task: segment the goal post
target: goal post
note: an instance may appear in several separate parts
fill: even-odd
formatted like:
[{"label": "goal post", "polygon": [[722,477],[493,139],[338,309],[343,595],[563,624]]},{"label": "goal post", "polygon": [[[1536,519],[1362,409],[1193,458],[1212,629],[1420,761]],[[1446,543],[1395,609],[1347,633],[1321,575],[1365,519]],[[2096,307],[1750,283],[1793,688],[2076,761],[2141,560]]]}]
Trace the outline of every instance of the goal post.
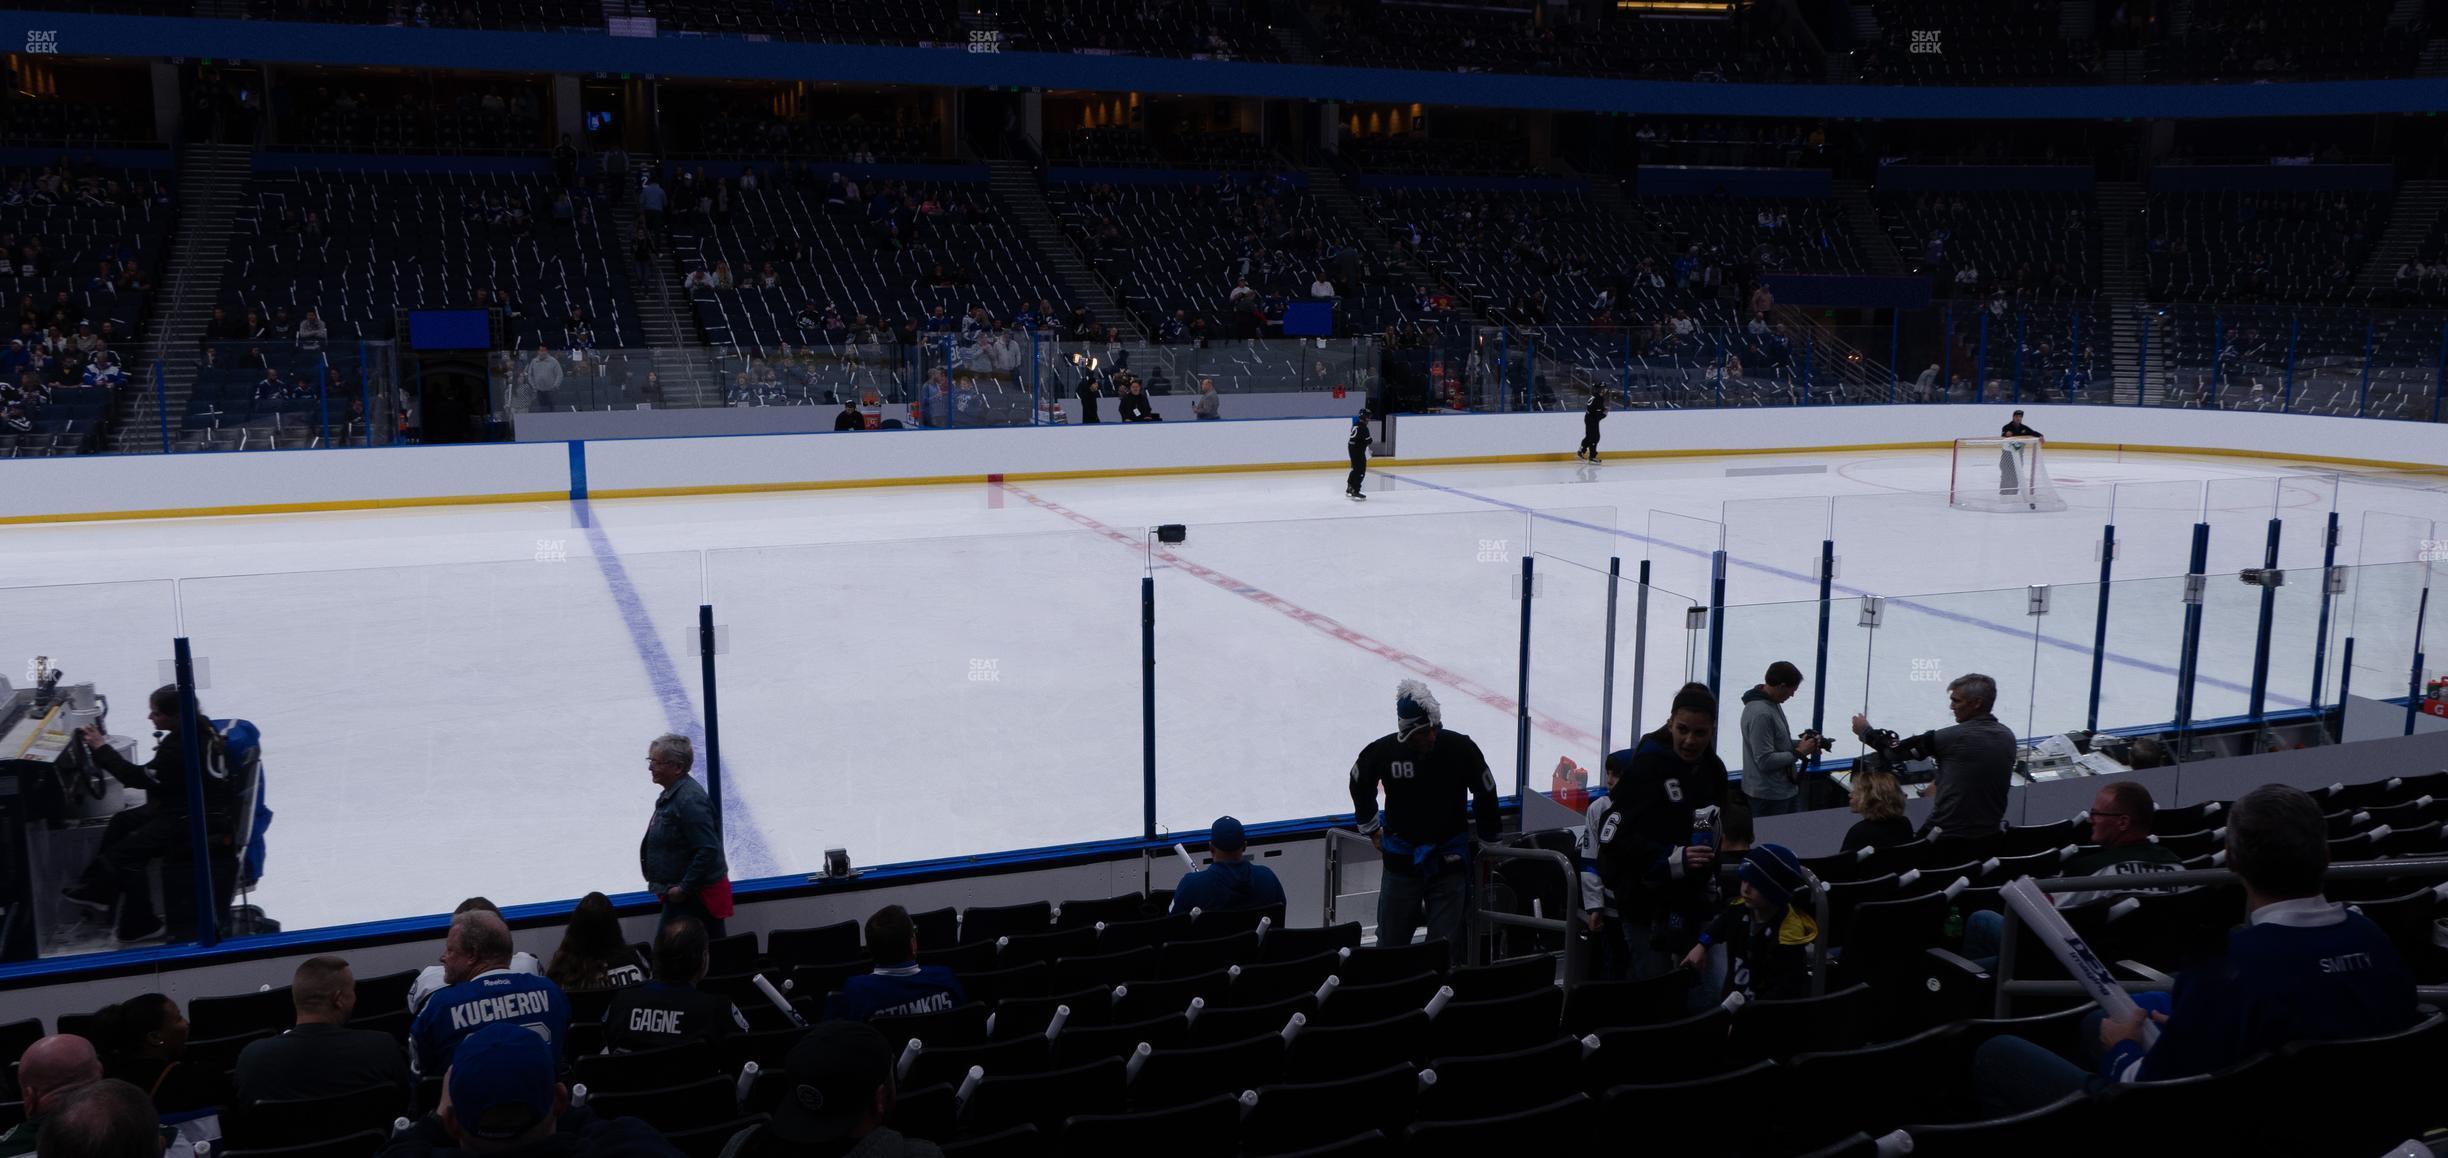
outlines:
[{"label": "goal post", "polygon": [[1953,447],[1948,500],[1950,508],[1991,512],[2064,511],[2068,506],[2053,486],[2047,471],[2042,438],[2024,436],[1957,439]]}]

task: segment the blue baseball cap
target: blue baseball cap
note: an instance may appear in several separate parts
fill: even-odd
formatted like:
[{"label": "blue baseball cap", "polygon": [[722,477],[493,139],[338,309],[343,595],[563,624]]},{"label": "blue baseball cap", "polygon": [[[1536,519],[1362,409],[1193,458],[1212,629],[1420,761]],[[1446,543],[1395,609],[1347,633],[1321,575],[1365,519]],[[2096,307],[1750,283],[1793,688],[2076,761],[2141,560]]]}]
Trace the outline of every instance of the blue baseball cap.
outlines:
[{"label": "blue baseball cap", "polygon": [[465,1136],[495,1141],[515,1140],[552,1115],[558,1091],[556,1078],[557,1062],[552,1044],[539,1031],[511,1022],[496,1022],[482,1027],[456,1046],[446,1085],[455,1119]]},{"label": "blue baseball cap", "polygon": [[1212,849],[1228,852],[1237,852],[1246,848],[1247,841],[1243,823],[1231,816],[1218,817],[1211,828],[1211,837],[1209,843]]}]

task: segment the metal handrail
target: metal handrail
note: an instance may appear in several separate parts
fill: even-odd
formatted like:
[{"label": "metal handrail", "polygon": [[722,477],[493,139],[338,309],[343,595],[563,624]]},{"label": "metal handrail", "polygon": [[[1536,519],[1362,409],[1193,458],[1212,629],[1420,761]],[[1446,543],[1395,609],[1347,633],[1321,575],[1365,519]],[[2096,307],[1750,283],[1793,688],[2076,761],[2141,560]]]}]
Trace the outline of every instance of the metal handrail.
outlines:
[{"label": "metal handrail", "polygon": [[[1476,861],[1515,860],[1545,860],[1553,863],[1563,872],[1567,912],[1561,918],[1483,911],[1478,904],[1479,889],[1473,888],[1466,893],[1464,964],[1482,964],[1479,935],[1501,925],[1563,934],[1569,947],[1572,931],[1584,917],[1574,863],[1564,854],[1553,849],[1524,848],[1494,843],[1478,845],[1473,854]],[[1370,855],[1382,863],[1383,855],[1372,839],[1351,828],[1336,827],[1326,830],[1326,862],[1324,875],[1323,923],[1330,926],[1338,923],[1337,901],[1341,894],[1344,845],[1354,843],[1368,850]],[[1571,956],[1568,949],[1565,954],[1569,972]]]},{"label": "metal handrail", "polygon": [[[2132,875],[2112,875],[2034,879],[2033,884],[2044,893],[2097,891],[2130,893],[2237,882],[2240,878],[2225,868],[2149,874],[2147,886],[2139,885]],[[2016,996],[2080,996],[2089,993],[2079,982],[2013,980],[2020,919],[2010,904],[2002,910],[2004,922],[2000,940],[1993,1017],[2009,1017],[2010,999]],[[2324,879],[2338,881],[2419,877],[2448,878],[2448,857],[2346,863],[2329,867]],[[2163,991],[2172,987],[2172,981],[2121,981],[2129,992]],[[2427,1001],[2448,997],[2448,987],[2421,987],[2417,992]]]}]

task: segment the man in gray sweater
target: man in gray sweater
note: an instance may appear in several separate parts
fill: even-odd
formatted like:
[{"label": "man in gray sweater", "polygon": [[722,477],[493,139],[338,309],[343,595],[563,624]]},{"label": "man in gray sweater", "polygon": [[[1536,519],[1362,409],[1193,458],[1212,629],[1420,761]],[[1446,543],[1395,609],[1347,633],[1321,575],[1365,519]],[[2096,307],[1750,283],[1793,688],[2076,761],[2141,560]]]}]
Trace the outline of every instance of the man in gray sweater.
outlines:
[{"label": "man in gray sweater", "polygon": [[1821,749],[1816,735],[1795,741],[1781,705],[1796,695],[1803,678],[1796,664],[1781,660],[1770,665],[1761,684],[1743,694],[1740,727],[1743,755],[1741,786],[1755,817],[1790,814],[1801,810],[1800,773],[1802,762]]},{"label": "man in gray sweater", "polygon": [[1960,676],[1949,685],[1950,708],[1957,724],[1901,740],[1877,734],[1863,714],[1852,717],[1853,733],[1867,745],[1884,750],[1894,760],[1933,758],[1937,761],[1933,810],[1919,833],[1932,839],[1980,837],[2000,830],[2019,745],[2015,734],[1992,715],[1997,692],[1993,678],[1978,673]]}]

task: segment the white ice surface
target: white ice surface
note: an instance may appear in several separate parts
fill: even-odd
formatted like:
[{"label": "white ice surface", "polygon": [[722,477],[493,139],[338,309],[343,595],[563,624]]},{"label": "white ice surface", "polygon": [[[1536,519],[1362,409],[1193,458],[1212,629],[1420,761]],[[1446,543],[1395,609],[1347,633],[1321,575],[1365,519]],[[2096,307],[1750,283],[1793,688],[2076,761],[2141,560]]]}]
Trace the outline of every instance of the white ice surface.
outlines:
[{"label": "white ice surface", "polygon": [[[2234,571],[2259,564],[2273,514],[2284,526],[2270,705],[2299,706],[2310,697],[2321,529],[2333,504],[2342,511],[2341,563],[2395,563],[2362,576],[2335,607],[2324,699],[2335,699],[2339,640],[2356,633],[2355,691],[2401,695],[2434,520],[2448,517],[2448,495],[2389,480],[2349,480],[2250,459],[2052,453],[2050,467],[2069,512],[1995,516],[1946,509],[1945,451],[1418,469],[1379,463],[1365,505],[1343,499],[1339,470],[612,501],[581,511],[562,503],[0,528],[0,656],[43,655],[116,699],[115,730],[145,738],[140,705],[182,629],[208,668],[203,706],[262,727],[275,823],[259,903],[293,929],[443,911],[473,892],[510,904],[637,888],[636,842],[654,794],[642,761],[648,739],[702,727],[696,608],[710,598],[726,634],[719,688],[729,843],[736,878],[812,870],[831,846],[868,865],[1137,835],[1141,824],[1140,579],[1155,577],[1160,829],[1198,829],[1226,811],[1250,822],[1343,812],[1350,756],[1392,725],[1391,688],[1406,673],[1429,679],[1453,729],[1473,735],[1508,785],[1515,765],[1521,556],[1536,554],[1529,775],[1540,786],[1559,756],[1598,761],[1609,555],[1622,557],[1613,743],[1630,742],[1639,563],[1652,563],[1643,725],[1706,659],[1681,610],[1708,593],[1710,549],[1730,554],[1723,682],[1729,701],[1779,657],[1812,667],[1819,542],[1833,533],[1839,558],[1825,706],[1831,732],[1865,705],[1879,724],[1913,731],[1943,722],[1944,680],[1978,669],[2000,680],[2000,717],[2027,734],[2080,726],[2086,714],[2101,529],[2113,506],[2121,542],[2101,723],[2138,726],[2171,718],[2192,524],[2213,522],[2198,719],[2243,712],[2260,602]],[[1151,558],[1148,527],[1188,523],[1188,543]],[[1891,596],[1876,634],[1858,628],[1860,593]],[[2046,617],[2025,614],[2031,583],[2054,585]],[[1808,685],[1787,712],[1802,727],[1818,689]]]}]

